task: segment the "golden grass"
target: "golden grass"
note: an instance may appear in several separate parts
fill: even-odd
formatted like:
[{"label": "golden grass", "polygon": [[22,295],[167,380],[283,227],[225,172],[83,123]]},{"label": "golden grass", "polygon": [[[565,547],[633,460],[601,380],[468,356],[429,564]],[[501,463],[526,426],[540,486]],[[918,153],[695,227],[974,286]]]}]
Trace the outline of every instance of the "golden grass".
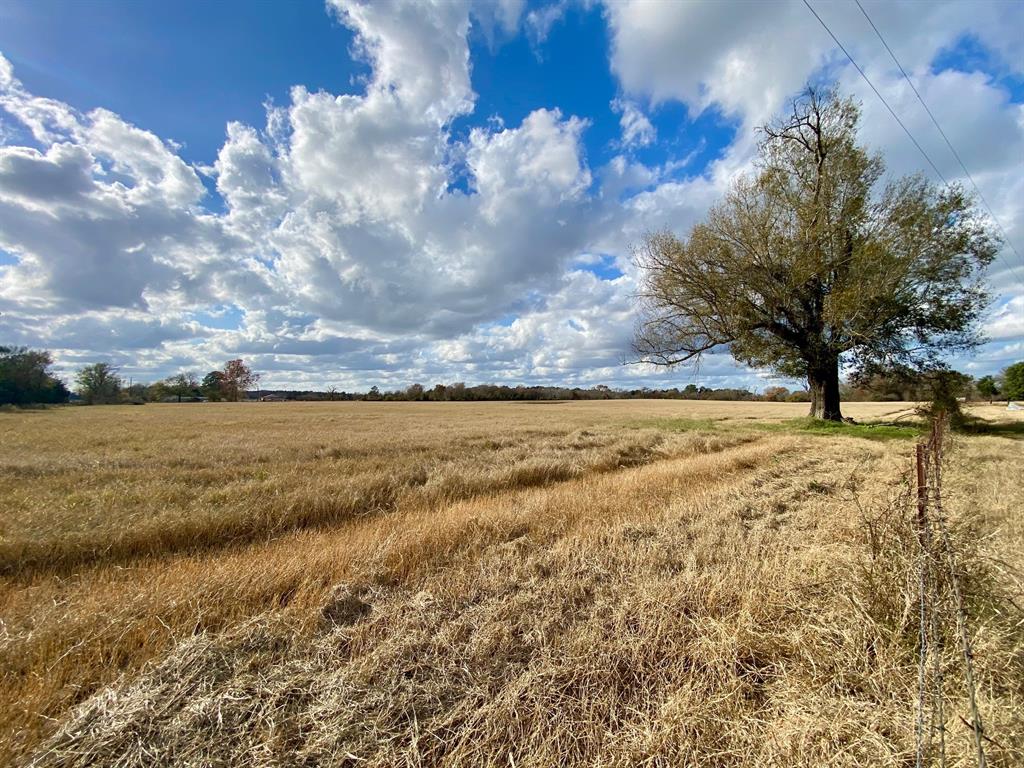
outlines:
[{"label": "golden grass", "polygon": [[[7,759],[39,765],[219,764],[304,765],[900,765],[912,758],[916,669],[906,602],[914,598],[906,531],[887,509],[910,445],[744,429],[751,416],[783,420],[801,415],[805,406],[719,403],[609,402],[552,404],[290,404],[74,409],[0,417],[5,580],[0,588],[0,739]],[[1013,597],[1024,561],[1024,493],[1019,484],[1023,443],[1006,437],[959,437],[947,475],[947,504],[977,580],[973,631],[993,766],[1024,758],[1024,645]],[[714,421],[714,428],[680,432],[636,427],[645,421],[678,417]],[[958,760],[970,754],[966,730],[951,718],[951,749]],[[885,558],[872,557],[866,518],[888,543]],[[885,419],[901,404],[853,406]]]},{"label": "golden grass", "polygon": [[686,442],[654,430],[628,431],[607,424],[592,432],[581,428],[594,425],[594,410],[540,405],[385,404],[341,403],[333,404],[241,404],[65,409],[3,416],[1,496],[6,504],[0,520],[0,573],[41,566],[66,568],[98,559],[113,560],[255,539],[295,528],[328,525],[405,506],[432,506],[483,493],[562,480],[591,471],[608,471],[688,449]]}]

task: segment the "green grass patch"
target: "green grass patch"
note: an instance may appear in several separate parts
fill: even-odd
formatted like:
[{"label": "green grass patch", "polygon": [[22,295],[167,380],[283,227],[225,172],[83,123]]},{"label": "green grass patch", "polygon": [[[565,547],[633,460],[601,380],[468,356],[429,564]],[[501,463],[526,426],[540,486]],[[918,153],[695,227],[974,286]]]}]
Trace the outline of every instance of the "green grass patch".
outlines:
[{"label": "green grass patch", "polygon": [[915,423],[898,424],[889,422],[861,423],[834,422],[805,417],[778,422],[762,422],[752,425],[760,429],[772,431],[797,432],[814,435],[855,437],[872,440],[913,440],[922,434],[923,427]]},{"label": "green grass patch", "polygon": [[672,432],[713,431],[724,429],[755,429],[764,431],[798,433],[827,436],[840,436],[855,437],[872,440],[910,440],[918,438],[923,432],[924,428],[920,423],[914,422],[901,423],[885,422],[857,423],[833,422],[805,417],[775,422],[755,420],[733,421],[727,424],[720,420],[684,418],[654,418],[630,421],[627,425],[633,428],[646,428]]}]

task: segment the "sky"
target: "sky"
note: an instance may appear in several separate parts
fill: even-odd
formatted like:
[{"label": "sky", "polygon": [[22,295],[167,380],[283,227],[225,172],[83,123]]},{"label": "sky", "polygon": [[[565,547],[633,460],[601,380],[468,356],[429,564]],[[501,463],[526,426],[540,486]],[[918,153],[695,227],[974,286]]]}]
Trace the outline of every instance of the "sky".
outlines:
[{"label": "sky", "polygon": [[[66,379],[85,362],[108,361],[134,380],[156,380],[185,369],[203,374],[239,356],[255,367],[265,388],[393,388],[450,381],[629,387],[795,385],[735,364],[726,353],[707,355],[699,366],[666,370],[629,363],[639,277],[629,254],[646,232],[667,229],[683,235],[754,163],[758,126],[773,118],[806,83],[834,83],[863,104],[862,142],[883,153],[890,177],[933,170],[802,0],[691,2],[663,0],[443,1],[141,2],[0,0],[0,343],[49,349]],[[1024,2],[861,2],[952,143],[1008,237],[988,276],[995,297],[984,324],[990,343],[950,364],[980,377],[1024,356]],[[855,1],[809,1],[948,180],[972,185]]]}]

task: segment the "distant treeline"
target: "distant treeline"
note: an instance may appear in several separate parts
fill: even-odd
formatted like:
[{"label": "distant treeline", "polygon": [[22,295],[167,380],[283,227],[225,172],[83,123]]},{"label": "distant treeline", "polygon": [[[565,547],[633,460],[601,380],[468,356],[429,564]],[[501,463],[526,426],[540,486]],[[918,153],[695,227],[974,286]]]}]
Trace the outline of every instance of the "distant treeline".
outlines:
[{"label": "distant treeline", "polygon": [[415,384],[403,389],[381,391],[376,385],[366,392],[295,390],[268,390],[247,393],[251,399],[326,401],[334,400],[359,401],[525,401],[578,400],[645,399],[714,400],[746,401],[761,400],[804,402],[810,399],[808,393],[801,391],[792,392],[784,387],[772,387],[760,395],[745,389],[704,387],[691,384],[683,388],[657,389],[614,389],[604,385],[587,388],[546,386],[514,386],[491,384],[470,385],[458,382],[451,384],[437,384],[430,388]]},{"label": "distant treeline", "polygon": [[[259,400],[320,401],[524,401],[643,399],[794,402],[810,402],[810,393],[805,390],[770,385],[761,394],[738,388],[712,388],[689,383],[686,387],[617,389],[605,385],[574,387],[449,383],[425,387],[419,383],[400,389],[382,391],[375,385],[367,391],[342,391],[332,387],[322,390],[256,389],[260,378],[242,359],[229,360],[222,369],[208,372],[201,380],[195,373],[181,372],[155,383],[126,383],[115,367],[103,362],[84,366],[76,373],[74,394],[49,370],[53,360],[48,352],[18,347],[0,346],[0,405],[54,404],[71,401],[90,404]],[[921,401],[933,398],[938,383],[950,396],[971,399],[1024,399],[1024,361],[1007,367],[999,377],[987,376],[976,379],[952,370],[921,372],[898,366],[860,371],[841,386],[843,400]]]}]

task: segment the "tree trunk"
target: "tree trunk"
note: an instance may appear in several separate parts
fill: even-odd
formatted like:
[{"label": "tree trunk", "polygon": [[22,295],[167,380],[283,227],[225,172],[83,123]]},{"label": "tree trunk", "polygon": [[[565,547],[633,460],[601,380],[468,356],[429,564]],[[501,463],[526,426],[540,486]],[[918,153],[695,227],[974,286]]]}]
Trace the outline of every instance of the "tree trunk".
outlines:
[{"label": "tree trunk", "polygon": [[837,358],[809,367],[808,383],[812,399],[810,413],[810,417],[832,421],[842,421],[840,405],[839,378],[839,367]]}]

